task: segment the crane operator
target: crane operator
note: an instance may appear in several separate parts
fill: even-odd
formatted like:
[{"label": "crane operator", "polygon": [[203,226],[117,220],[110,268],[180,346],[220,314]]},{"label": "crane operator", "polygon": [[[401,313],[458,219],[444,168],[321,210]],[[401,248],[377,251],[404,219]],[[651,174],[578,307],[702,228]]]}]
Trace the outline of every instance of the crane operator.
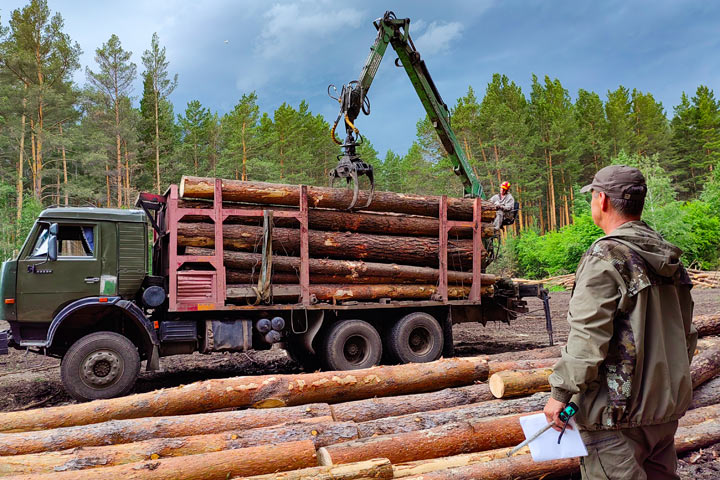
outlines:
[{"label": "crane operator", "polygon": [[500,193],[493,196],[490,201],[495,204],[498,208],[494,222],[495,229],[499,230],[502,226],[506,213],[511,212],[514,208],[514,204],[515,202],[513,197],[509,192],[511,184],[506,181],[501,184]]}]

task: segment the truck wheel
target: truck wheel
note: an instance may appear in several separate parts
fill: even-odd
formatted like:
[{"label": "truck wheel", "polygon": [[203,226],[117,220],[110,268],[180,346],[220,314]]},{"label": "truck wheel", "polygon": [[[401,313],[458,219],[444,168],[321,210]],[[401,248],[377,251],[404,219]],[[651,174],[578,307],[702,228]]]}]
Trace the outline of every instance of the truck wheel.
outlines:
[{"label": "truck wheel", "polygon": [[437,360],[442,353],[444,340],[442,327],[432,315],[422,312],[413,312],[398,320],[392,327],[387,341],[390,352],[399,363],[423,363]]},{"label": "truck wheel", "polygon": [[382,341],[376,329],[370,324],[362,320],[342,320],[332,325],[323,339],[322,346],[324,360],[329,370],[350,370],[368,368],[378,364],[382,355]]},{"label": "truck wheel", "polygon": [[61,377],[64,387],[71,396],[80,401],[110,398],[127,394],[134,385],[140,369],[140,359],[137,349],[129,339],[119,334],[112,332],[103,331],[90,334],[76,341],[69,349],[63,358],[61,364]]}]

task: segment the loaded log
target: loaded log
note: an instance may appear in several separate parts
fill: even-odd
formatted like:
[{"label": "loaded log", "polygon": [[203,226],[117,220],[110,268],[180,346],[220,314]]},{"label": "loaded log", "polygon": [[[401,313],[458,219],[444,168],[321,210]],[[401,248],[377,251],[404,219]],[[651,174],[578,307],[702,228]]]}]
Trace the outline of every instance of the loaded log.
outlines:
[{"label": "loaded log", "polygon": [[[296,185],[289,185],[231,180],[222,181],[222,200],[227,201],[254,204],[293,206],[299,205],[300,186]],[[439,209],[439,197],[387,192],[375,192],[371,203],[365,210],[437,217]],[[353,192],[346,189],[309,186],[308,191],[308,202],[311,207],[345,210],[352,200]],[[179,194],[183,199],[213,199],[215,179],[199,177],[183,176],[180,183]],[[472,220],[473,212],[473,199],[448,197],[448,218],[460,220]],[[497,206],[487,201],[482,201],[482,211],[495,211]],[[368,192],[360,191],[358,199],[358,205],[366,204]]]},{"label": "loaded log", "polygon": [[[310,294],[320,301],[338,301],[355,300],[362,301],[386,298],[397,300],[417,299],[415,300],[430,299],[438,292],[438,287],[433,285],[382,284],[378,285],[365,285],[361,284],[349,285],[321,285],[311,284],[309,288]],[[254,298],[258,296],[254,287],[242,285],[227,285],[227,297],[231,299],[248,298]],[[273,285],[272,293],[274,297],[296,297],[300,295],[300,287],[296,285]],[[448,298],[463,298],[468,296],[470,292],[470,287],[448,286]],[[482,286],[480,292],[484,295],[493,292],[493,286]]]},{"label": "loaded log", "polygon": [[128,443],[155,438],[168,438],[216,433],[225,430],[239,430],[261,428],[299,420],[314,421],[318,418],[332,415],[329,405],[320,403],[291,407],[267,409],[251,409],[186,415],[147,417],[118,420],[79,426],[13,433],[0,433],[0,456],[27,454],[61,450],[81,447]]},{"label": "loaded log", "polygon": [[[438,238],[416,237],[403,237],[387,235],[355,234],[309,230],[308,235],[309,248],[313,256],[330,258],[395,262],[412,265],[438,267],[439,243]],[[258,226],[223,224],[223,239],[224,247],[233,250],[254,251],[263,237],[263,228]],[[179,223],[177,231],[179,246],[214,247],[215,234],[213,225],[206,223]],[[300,255],[300,229],[279,228],[273,228],[272,243],[273,251],[279,254]],[[472,266],[473,241],[468,239],[448,240],[448,264],[468,268]],[[481,253],[484,257],[486,252],[483,248]]]},{"label": "loaded log", "polygon": [[438,360],[430,363],[389,366],[342,372],[321,372],[293,375],[271,375],[207,380],[184,386],[112,399],[91,401],[86,403],[33,410],[0,413],[0,432],[14,432],[91,424],[117,419],[196,413],[222,409],[254,406],[262,408],[277,407],[324,401],[349,400],[423,392],[467,384],[487,377],[487,361],[479,356]]}]

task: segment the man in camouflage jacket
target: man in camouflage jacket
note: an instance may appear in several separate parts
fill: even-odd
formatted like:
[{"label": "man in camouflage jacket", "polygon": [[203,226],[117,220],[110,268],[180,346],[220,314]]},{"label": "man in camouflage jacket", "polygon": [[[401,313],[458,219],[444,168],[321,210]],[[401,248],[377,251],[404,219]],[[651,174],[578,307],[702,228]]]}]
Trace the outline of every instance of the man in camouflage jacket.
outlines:
[{"label": "man in camouflage jacket", "polygon": [[548,420],[560,426],[559,414],[571,397],[580,408],[575,418],[588,451],[588,456],[580,459],[583,479],[678,479],[674,435],[680,418],[691,403],[692,387],[689,367],[697,342],[697,332],[691,323],[693,303],[690,291],[692,284],[679,259],[681,251],[640,220],[647,188],[644,177],[637,169],[624,166],[609,166],[598,171],[592,182],[580,191],[592,191],[591,205],[593,220],[606,234],[589,248],[579,264],[568,314],[570,329],[567,343],[550,379],[552,394],[544,410]]}]

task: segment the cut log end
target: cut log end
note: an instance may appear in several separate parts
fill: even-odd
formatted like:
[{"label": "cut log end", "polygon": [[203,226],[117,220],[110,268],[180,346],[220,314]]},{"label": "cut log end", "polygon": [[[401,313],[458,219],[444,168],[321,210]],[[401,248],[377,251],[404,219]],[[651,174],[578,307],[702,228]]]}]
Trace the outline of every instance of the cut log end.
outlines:
[{"label": "cut log end", "polygon": [[322,447],[317,450],[318,465],[323,466],[329,466],[333,465],[331,457],[329,453],[325,447]]},{"label": "cut log end", "polygon": [[503,398],[505,391],[505,384],[500,375],[494,374],[488,380],[490,390],[494,397],[499,398]]}]

